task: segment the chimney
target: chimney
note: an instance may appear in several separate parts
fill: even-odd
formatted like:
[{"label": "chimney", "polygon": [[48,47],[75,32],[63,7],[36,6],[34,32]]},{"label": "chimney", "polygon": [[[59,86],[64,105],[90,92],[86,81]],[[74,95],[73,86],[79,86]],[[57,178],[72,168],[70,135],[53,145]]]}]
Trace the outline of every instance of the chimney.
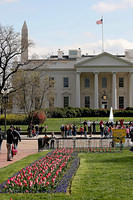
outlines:
[{"label": "chimney", "polygon": [[59,48],[58,50],[58,59],[63,59],[63,50],[62,52]]},{"label": "chimney", "polygon": [[126,49],[125,52],[125,57],[129,60],[133,60],[133,49]]}]

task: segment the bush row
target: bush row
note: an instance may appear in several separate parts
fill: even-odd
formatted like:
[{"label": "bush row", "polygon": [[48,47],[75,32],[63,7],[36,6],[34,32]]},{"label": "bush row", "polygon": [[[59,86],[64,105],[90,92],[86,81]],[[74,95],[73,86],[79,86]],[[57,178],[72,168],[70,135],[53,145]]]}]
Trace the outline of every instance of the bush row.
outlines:
[{"label": "bush row", "polygon": [[[98,109],[81,108],[73,108],[70,107],[66,108],[58,108],[50,109],[46,109],[46,114],[48,118],[66,118],[83,117],[108,117],[110,112],[110,110]],[[115,117],[133,117],[133,108],[128,108],[124,110],[114,110],[113,112]]]},{"label": "bush row", "polygon": [[[62,108],[46,109],[45,111],[47,118],[68,118],[85,117],[109,117],[110,110],[97,109],[81,108],[73,108],[70,107],[66,108]],[[13,124],[18,125],[25,125],[29,123],[29,119],[26,115],[22,115],[8,114],[6,120],[7,118],[7,125]],[[113,112],[115,117],[133,117],[133,108],[128,108],[124,110],[114,110]],[[4,125],[5,122],[4,115],[1,115],[0,118],[0,125]]]},{"label": "bush row", "polygon": [[[12,125],[10,124],[19,125],[24,125],[28,124],[28,117],[27,119],[26,115],[20,114],[22,115],[16,114],[7,114],[6,119],[7,126],[8,125]],[[4,125],[5,123],[5,119],[4,115],[1,115],[0,118],[0,125]]]}]

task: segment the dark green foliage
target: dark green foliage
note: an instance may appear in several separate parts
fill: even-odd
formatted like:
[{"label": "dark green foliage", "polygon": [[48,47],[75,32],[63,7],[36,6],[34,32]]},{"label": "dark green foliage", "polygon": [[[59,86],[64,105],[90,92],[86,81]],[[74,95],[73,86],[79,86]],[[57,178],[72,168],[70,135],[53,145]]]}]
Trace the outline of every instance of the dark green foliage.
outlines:
[{"label": "dark green foliage", "polygon": [[[81,108],[77,108],[70,107],[66,108],[61,108],[45,109],[46,117],[49,118],[73,118],[90,117],[109,117],[110,110],[100,109]],[[24,125],[29,124],[29,121],[32,121],[26,115],[12,114],[8,114],[7,117],[7,125],[15,124],[16,125]],[[124,110],[113,110],[114,116],[115,117],[133,117],[133,108],[129,108],[129,107]],[[5,122],[4,115],[1,115],[0,120],[0,125],[4,125]],[[35,124],[38,124],[39,122],[40,121],[36,121]]]},{"label": "dark green foliage", "polygon": [[87,107],[83,108],[75,108],[69,107],[67,108],[60,108],[46,109],[47,117],[50,118],[68,118],[83,117],[108,117],[109,115],[110,110],[109,112],[109,110],[97,109],[98,110],[94,109],[86,108]]}]

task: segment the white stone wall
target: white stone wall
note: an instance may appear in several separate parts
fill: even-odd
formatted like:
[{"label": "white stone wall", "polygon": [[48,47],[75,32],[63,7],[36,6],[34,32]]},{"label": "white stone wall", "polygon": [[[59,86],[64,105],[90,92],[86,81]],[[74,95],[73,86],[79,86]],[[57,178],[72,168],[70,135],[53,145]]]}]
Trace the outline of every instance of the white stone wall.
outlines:
[{"label": "white stone wall", "polygon": [[[48,72],[48,75],[52,77],[54,77],[55,83],[55,88],[54,86],[55,92],[55,107],[64,107],[64,96],[69,96],[70,104],[71,107],[75,107],[75,72],[73,71],[50,71],[52,72]],[[69,79],[69,86],[68,88],[64,88],[63,78],[65,77],[68,77]]]}]

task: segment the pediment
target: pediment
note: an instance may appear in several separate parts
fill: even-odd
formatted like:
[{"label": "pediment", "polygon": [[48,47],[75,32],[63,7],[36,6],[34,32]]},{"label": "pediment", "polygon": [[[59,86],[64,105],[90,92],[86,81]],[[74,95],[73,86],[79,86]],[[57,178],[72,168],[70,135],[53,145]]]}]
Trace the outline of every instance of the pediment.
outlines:
[{"label": "pediment", "polygon": [[112,66],[116,67],[120,66],[118,67],[133,67],[133,63],[130,62],[125,60],[122,58],[120,58],[111,54],[104,52],[104,53],[97,55],[91,58],[84,58],[76,63],[75,66],[76,67],[94,67],[92,66],[99,67],[105,67],[103,66],[107,67],[111,66],[112,68]]}]

